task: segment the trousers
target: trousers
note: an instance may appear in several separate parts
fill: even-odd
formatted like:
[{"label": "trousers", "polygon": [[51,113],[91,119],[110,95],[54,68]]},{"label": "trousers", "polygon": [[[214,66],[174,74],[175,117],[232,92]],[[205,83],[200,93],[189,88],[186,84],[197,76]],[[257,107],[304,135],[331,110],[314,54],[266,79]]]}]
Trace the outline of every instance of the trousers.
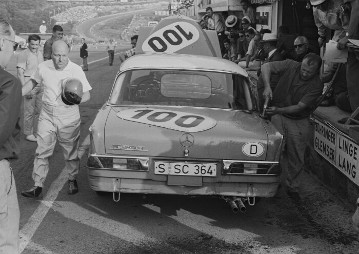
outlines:
[{"label": "trousers", "polygon": [[88,64],[87,57],[82,57],[83,61],[83,70],[88,70]]},{"label": "trousers", "polygon": [[41,109],[42,101],[42,97],[43,93],[41,88],[37,85],[29,94],[29,96],[25,96],[23,100],[24,110],[24,133],[26,136],[31,135],[36,133],[37,129],[37,125],[39,114]]},{"label": "trousers", "polygon": [[20,214],[18,202],[15,182],[10,164],[7,160],[1,160],[0,163],[0,254],[19,254],[19,222]]},{"label": "trousers", "polygon": [[359,91],[358,87],[359,73],[359,52],[357,52],[353,51],[355,50],[349,49],[348,53],[347,66],[346,79],[347,77],[347,85],[349,98],[352,111],[355,111],[359,106]]},{"label": "trousers", "polygon": [[286,186],[290,189],[297,192],[300,185],[300,176],[304,169],[305,161],[305,151],[310,139],[311,129],[311,125],[308,118],[300,119],[291,119],[281,115],[274,115],[271,120],[273,124],[277,129],[284,137],[283,147],[282,145],[283,150],[281,154],[280,163],[282,170],[283,179]]},{"label": "trousers", "polygon": [[78,106],[56,105],[55,107],[44,102],[41,111],[38,124],[36,157],[35,155],[34,166],[32,176],[36,186],[42,187],[48,173],[49,168],[49,164],[48,160],[50,156],[52,156],[57,140],[58,141],[63,151],[66,169],[69,173],[69,180],[75,180],[79,170],[79,165],[78,150],[80,134],[80,126],[81,120]]}]

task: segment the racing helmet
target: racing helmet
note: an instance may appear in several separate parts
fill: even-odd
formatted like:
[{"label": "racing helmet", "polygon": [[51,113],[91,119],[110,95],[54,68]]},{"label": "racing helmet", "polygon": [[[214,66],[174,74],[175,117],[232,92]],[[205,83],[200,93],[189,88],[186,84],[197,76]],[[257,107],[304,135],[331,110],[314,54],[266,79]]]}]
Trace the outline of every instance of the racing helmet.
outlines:
[{"label": "racing helmet", "polygon": [[327,0],[310,0],[310,2],[312,6],[316,6],[321,4]]},{"label": "racing helmet", "polygon": [[75,78],[67,78],[69,79],[64,79],[62,82],[62,90],[61,97],[63,102],[67,105],[77,105],[81,102],[83,94],[83,86],[80,80],[79,80]]}]

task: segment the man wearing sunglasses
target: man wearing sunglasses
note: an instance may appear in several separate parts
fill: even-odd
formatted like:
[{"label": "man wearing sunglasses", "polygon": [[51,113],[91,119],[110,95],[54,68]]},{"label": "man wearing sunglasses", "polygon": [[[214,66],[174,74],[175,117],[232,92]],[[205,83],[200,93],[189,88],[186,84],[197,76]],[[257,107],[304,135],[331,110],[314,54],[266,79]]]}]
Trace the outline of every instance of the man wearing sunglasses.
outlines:
[{"label": "man wearing sunglasses", "polygon": [[19,220],[20,214],[14,177],[10,166],[10,162],[17,158],[19,153],[20,133],[20,128],[19,124],[20,118],[21,94],[21,83],[11,74],[4,70],[9,62],[18,44],[14,40],[15,34],[10,24],[0,17],[0,253],[18,253],[19,243],[18,235],[19,231]]},{"label": "man wearing sunglasses", "polygon": [[294,49],[295,53],[294,60],[298,62],[301,62],[305,56],[306,55],[311,52],[309,45],[308,39],[304,36],[298,36],[294,41]]}]

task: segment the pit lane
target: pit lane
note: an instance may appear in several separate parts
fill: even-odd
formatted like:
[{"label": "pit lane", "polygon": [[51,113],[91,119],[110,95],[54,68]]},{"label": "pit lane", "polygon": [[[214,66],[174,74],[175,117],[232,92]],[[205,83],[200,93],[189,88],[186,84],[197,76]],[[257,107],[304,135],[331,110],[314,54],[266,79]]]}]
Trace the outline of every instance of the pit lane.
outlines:
[{"label": "pit lane", "polygon": [[[56,146],[54,156],[50,160],[50,171],[44,187],[42,198],[37,200],[27,199],[18,194],[21,214],[20,226],[24,253],[101,253],[105,254],[126,253],[357,253],[359,246],[357,236],[352,231],[349,218],[352,212],[349,207],[310,176],[306,174],[303,179],[307,187],[301,191],[302,201],[290,199],[282,189],[275,198],[263,199],[253,207],[247,206],[247,214],[233,214],[228,205],[222,200],[208,197],[194,198],[179,196],[147,195],[149,196],[122,194],[120,203],[112,202],[112,195],[99,196],[89,188],[84,158],[81,162],[79,181],[80,192],[73,196],[67,195],[66,174],[63,170],[64,165],[61,148]],[[103,49],[93,48],[90,54],[89,62],[104,58],[106,59],[89,64],[89,70],[86,74],[93,88],[90,101],[81,106],[82,132],[84,137],[97,111],[107,99],[115,75],[119,67],[118,56],[113,66],[108,66],[107,54]],[[18,193],[32,185],[31,172],[36,144],[26,141],[22,135],[20,159],[13,164]],[[81,63],[76,46],[69,57],[75,62]],[[13,71],[15,67],[10,65],[8,70]]]}]

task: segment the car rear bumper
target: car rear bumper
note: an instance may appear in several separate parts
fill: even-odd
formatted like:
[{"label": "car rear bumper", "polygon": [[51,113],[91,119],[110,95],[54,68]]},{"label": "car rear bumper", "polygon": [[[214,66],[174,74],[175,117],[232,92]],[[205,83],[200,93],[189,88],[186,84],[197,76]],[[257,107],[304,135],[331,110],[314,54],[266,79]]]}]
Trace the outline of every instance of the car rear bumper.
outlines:
[{"label": "car rear bumper", "polygon": [[95,191],[106,192],[134,193],[155,194],[195,195],[211,195],[228,196],[251,197],[273,197],[277,192],[280,182],[280,177],[272,175],[258,175],[237,177],[238,181],[223,182],[206,181],[201,179],[203,177],[195,177],[183,178],[175,176],[176,177],[165,177],[163,181],[148,179],[139,177],[139,175],[130,178],[119,172],[108,170],[97,170],[88,168],[88,175],[90,187]]}]

